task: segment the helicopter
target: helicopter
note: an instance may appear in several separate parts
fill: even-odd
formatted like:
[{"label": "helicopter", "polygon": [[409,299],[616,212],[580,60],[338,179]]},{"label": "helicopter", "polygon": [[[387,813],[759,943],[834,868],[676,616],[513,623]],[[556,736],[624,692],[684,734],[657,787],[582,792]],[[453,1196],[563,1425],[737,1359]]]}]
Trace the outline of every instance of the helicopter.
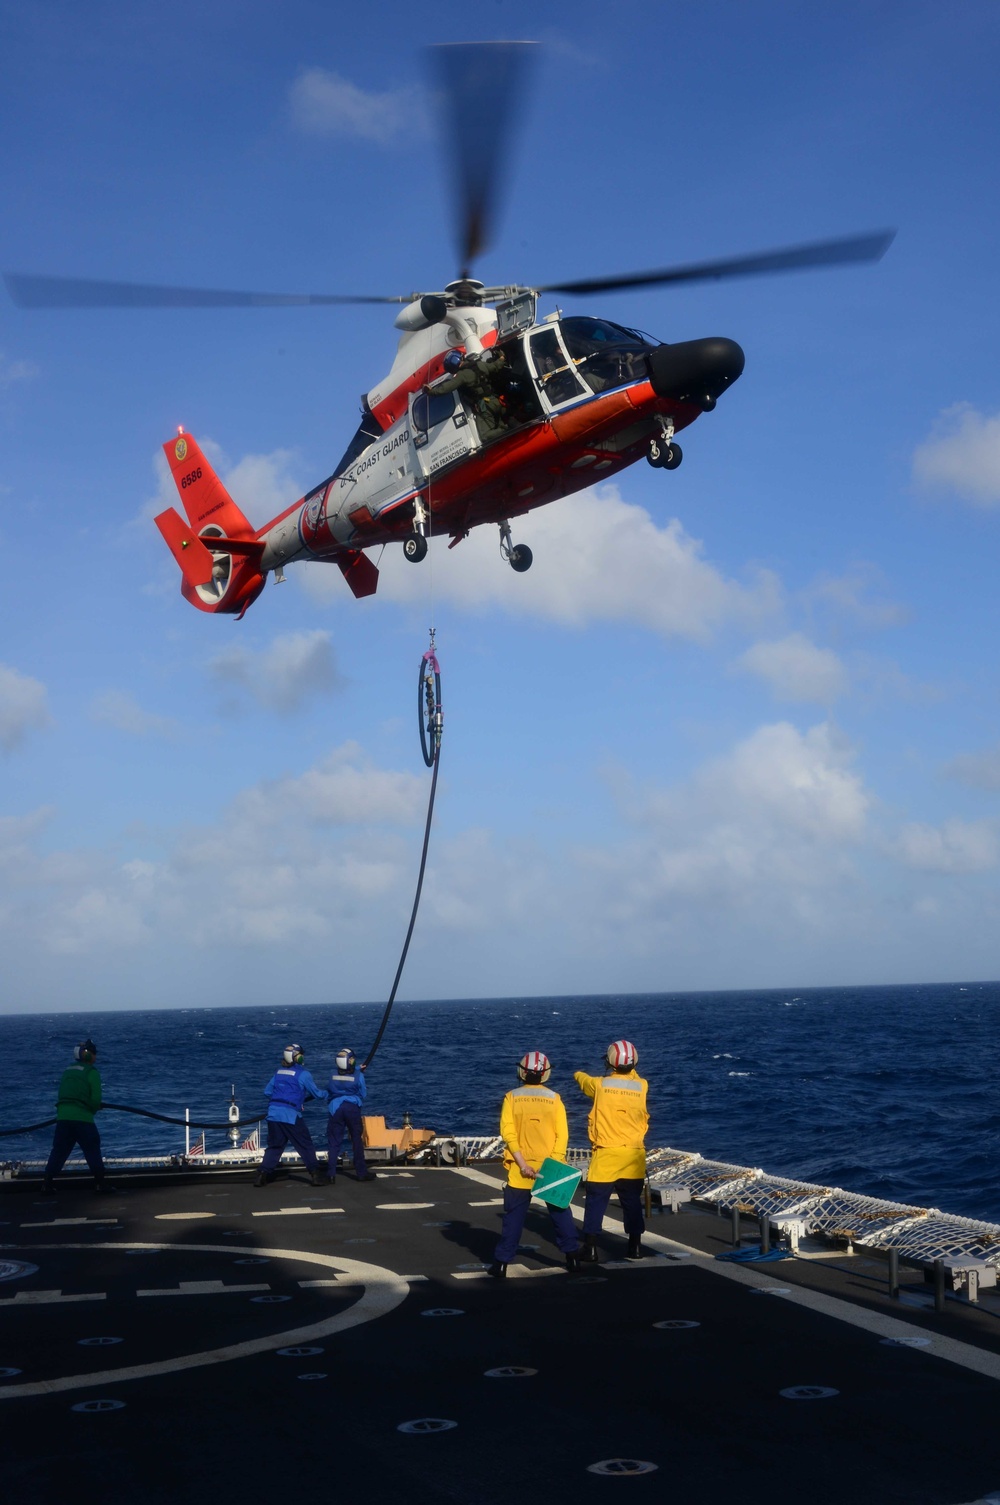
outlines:
[{"label": "helicopter", "polygon": [[511,124],[532,43],[497,42],[436,46],[439,90],[453,162],[461,275],[438,291],[397,296],[261,294],[9,273],[5,279],[13,300],[23,307],[271,307],[365,303],[403,305],[393,322],[401,336],[390,372],[363,395],[359,427],[330,475],[262,528],[254,528],[224,486],[195,438],[181,429],[163,447],[184,513],[168,507],[154,521],[181,571],[181,593],[199,611],[242,617],[272,575],[282,582],[286,564],[306,560],[334,563],[357,599],[376,593],[379,572],[368,551],[396,544],[415,565],[427,556],[429,537],[446,535],[452,548],[482,524],[498,526],[501,558],[521,574],[533,564],[529,545],[513,542],[510,521],[615,475],[642,458],[668,472],[683,460],[676,436],[713,408],[744,370],[744,352],[736,341],[720,336],[669,343],[607,318],[556,311],[539,318],[539,296],[554,293],[581,296],[881,259],[895,234],[881,231],[698,264],[550,284],[487,286],[472,275],[473,264],[487,247]]}]

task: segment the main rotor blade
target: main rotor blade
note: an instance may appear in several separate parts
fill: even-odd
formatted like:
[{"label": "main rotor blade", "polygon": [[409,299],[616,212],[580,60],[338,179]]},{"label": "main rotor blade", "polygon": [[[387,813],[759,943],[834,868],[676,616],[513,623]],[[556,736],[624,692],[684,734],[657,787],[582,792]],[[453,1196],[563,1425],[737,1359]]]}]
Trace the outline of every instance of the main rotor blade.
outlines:
[{"label": "main rotor blade", "polygon": [[706,281],[848,263],[877,261],[884,255],[895,236],[895,230],[820,242],[730,259],[635,273],[614,277],[583,279],[538,287],[535,291],[586,294],[661,284]]},{"label": "main rotor blade", "polygon": [[486,249],[491,238],[495,209],[510,159],[516,120],[529,56],[537,44],[529,41],[437,45],[430,50],[441,93],[443,129],[451,160],[459,259],[463,277],[469,277],[473,261]]},{"label": "main rotor blade", "polygon": [[4,277],[10,296],[17,305],[28,308],[62,308],[151,307],[190,308],[322,306],[341,304],[397,304],[411,301],[409,296],[391,297],[303,294],[266,294],[48,276],[8,273]]}]

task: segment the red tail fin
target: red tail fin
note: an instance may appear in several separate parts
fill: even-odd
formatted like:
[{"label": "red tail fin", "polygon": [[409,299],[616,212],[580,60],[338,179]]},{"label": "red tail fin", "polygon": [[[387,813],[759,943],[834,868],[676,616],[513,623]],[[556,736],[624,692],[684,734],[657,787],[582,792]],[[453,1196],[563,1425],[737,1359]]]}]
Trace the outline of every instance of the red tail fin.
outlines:
[{"label": "red tail fin", "polygon": [[163,446],[186,513],[193,529],[198,531],[211,524],[225,536],[241,539],[254,538],[255,531],[228,493],[192,436],[182,434]]},{"label": "red tail fin", "polygon": [[188,519],[188,526],[172,507],[154,519],[182,571],[182,594],[194,607],[210,613],[243,614],[263,588],[266,579],[259,566],[264,544],[257,540],[252,525],[229,495],[193,436],[182,434],[164,445],[164,451]]}]

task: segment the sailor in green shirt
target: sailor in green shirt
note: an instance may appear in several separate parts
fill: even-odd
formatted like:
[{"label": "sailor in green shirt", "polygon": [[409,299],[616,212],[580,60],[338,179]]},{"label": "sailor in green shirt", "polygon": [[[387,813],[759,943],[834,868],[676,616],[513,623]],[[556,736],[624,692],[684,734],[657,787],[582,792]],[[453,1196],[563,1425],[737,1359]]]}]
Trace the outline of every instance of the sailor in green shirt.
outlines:
[{"label": "sailor in green shirt", "polygon": [[99,1134],[93,1116],[102,1106],[102,1087],[100,1075],[94,1064],[97,1048],[90,1038],[74,1048],[74,1064],[63,1073],[59,1084],[53,1145],[44,1175],[43,1188],[46,1193],[54,1192],[53,1179],[61,1170],[74,1147],[79,1146],[95,1179],[95,1191],[102,1192],[115,1190],[106,1181]]}]

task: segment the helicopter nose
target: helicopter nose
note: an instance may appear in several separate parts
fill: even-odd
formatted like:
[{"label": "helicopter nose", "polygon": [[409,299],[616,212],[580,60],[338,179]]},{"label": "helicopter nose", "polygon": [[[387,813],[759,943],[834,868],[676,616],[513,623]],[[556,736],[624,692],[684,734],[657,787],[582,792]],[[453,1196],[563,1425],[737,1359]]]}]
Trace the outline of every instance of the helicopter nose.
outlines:
[{"label": "helicopter nose", "polygon": [[710,337],[705,339],[661,345],[650,353],[651,383],[657,395],[696,404],[706,411],[713,409],[717,399],[743,372],[745,361],[744,351],[735,341],[722,337]]}]

